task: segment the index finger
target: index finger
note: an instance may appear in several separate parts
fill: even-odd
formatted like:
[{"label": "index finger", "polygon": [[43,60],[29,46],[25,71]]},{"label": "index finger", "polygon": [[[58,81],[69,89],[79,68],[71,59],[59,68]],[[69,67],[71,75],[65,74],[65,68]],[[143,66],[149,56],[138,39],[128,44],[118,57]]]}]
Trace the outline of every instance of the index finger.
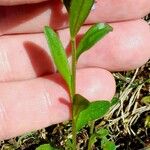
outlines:
[{"label": "index finger", "polygon": [[[57,30],[60,29],[64,28],[68,26],[68,20],[67,13],[65,9],[62,5],[60,1],[61,0],[49,0],[51,1],[43,2],[38,4],[22,5],[17,6],[5,7],[1,6],[0,9],[0,36],[1,34],[22,33],[27,33],[42,32],[45,25],[48,25]],[[86,19],[86,24],[92,24],[98,22],[112,22],[128,20],[140,18],[147,14],[150,10],[150,0],[126,0],[125,2],[122,0],[97,0],[96,5],[95,3],[95,8],[91,13],[87,20]]]}]

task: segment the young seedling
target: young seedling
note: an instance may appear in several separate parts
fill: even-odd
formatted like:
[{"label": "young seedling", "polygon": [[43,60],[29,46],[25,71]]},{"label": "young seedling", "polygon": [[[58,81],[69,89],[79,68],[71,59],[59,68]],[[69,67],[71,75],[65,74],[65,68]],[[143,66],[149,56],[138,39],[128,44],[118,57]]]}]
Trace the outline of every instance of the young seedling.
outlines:
[{"label": "young seedling", "polygon": [[[76,136],[79,131],[86,125],[95,120],[102,117],[107,113],[110,108],[114,103],[114,101],[110,102],[102,100],[98,100],[93,102],[91,102],[84,97],[77,93],[76,92],[76,64],[81,54],[88,50],[101,39],[111,31],[112,31],[112,27],[110,25],[103,23],[98,23],[94,25],[86,32],[81,40],[77,46],[76,42],[76,38],[79,31],[81,27],[84,23],[89,14],[94,3],[94,0],[63,0],[63,2],[66,7],[69,14],[69,23],[70,35],[72,51],[72,64],[70,68],[70,66],[66,55],[65,50],[60,40],[55,32],[51,28],[46,26],[44,30],[44,31],[51,53],[53,59],[58,71],[62,77],[66,82],[70,95],[73,107],[72,108],[72,149],[75,150],[77,149],[76,142]],[[89,141],[89,149],[91,149],[91,143],[93,144],[92,140],[93,138],[95,142],[95,138],[100,137],[101,137],[102,141],[102,148],[107,146],[108,148],[109,142],[106,137],[107,136],[101,136],[100,133],[93,133]],[[115,150],[114,146],[113,149],[109,149],[111,150]],[[46,145],[44,146],[48,146],[50,150],[50,146]]]},{"label": "young seedling", "polygon": [[98,140],[96,139],[101,139],[101,148],[104,150],[114,150],[116,148],[115,144],[111,141],[108,140],[107,137],[109,134],[108,130],[103,128],[100,129],[91,135],[91,136],[89,140],[88,146],[88,150],[91,150],[92,149],[92,145]]}]

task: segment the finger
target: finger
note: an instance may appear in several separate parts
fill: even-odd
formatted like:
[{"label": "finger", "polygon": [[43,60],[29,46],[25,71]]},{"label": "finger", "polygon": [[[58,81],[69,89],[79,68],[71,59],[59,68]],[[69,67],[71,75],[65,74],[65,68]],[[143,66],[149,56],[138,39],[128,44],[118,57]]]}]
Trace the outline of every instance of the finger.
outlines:
[{"label": "finger", "polygon": [[[28,33],[39,32],[43,31],[43,27],[46,25],[50,25],[52,27],[56,29],[61,29],[67,26],[68,26],[68,21],[67,14],[65,9],[60,2],[60,0],[51,0],[53,1],[49,1],[38,4],[24,5],[20,6],[6,7],[0,7],[0,34],[21,33]],[[87,24],[91,24],[97,22],[111,22],[125,20],[135,19],[140,18],[144,16],[149,13],[150,9],[150,1],[148,0],[138,0],[140,1],[134,0],[126,0],[126,2],[119,0],[118,1],[108,0],[102,1],[98,0],[95,6],[96,9],[92,11],[86,22]]]},{"label": "finger", "polygon": [[[71,105],[68,93],[61,78],[56,74],[51,76],[47,76],[33,80],[21,82],[1,83],[0,86],[0,123],[0,140],[10,138],[21,134],[26,132],[35,130],[57,123],[70,119],[71,111],[70,107]],[[113,77],[108,71],[100,69],[96,69],[82,69],[77,72],[77,93],[79,93],[91,100],[110,99],[112,98],[115,92],[115,82]]]},{"label": "finger", "polygon": [[112,33],[110,33],[102,40],[89,51],[85,52],[80,58],[78,63],[78,67],[80,68],[85,67],[91,67],[91,66],[104,68],[110,71],[124,71],[136,69],[146,63],[150,58],[150,45],[149,41],[150,37],[150,30],[149,26],[145,21],[141,20],[137,20],[135,21],[116,23],[112,24],[113,29],[114,29]]},{"label": "finger", "polygon": [[[110,24],[113,26],[114,30],[98,43],[90,50],[82,55],[79,60],[78,65],[79,68],[87,67],[91,67],[91,66],[104,68],[113,71],[118,71],[134,69],[144,64],[150,57],[150,45],[149,41],[150,37],[150,32],[149,27],[146,22],[140,20],[136,20],[138,21],[133,21],[120,23],[116,23]],[[9,81],[29,79],[33,78],[47,74],[55,73],[55,68],[49,54],[49,50],[44,36],[43,34],[24,34],[26,35],[5,36],[0,38],[0,81]],[[69,32],[66,28],[65,30],[59,30],[59,35],[66,49],[70,51],[69,39],[70,41]],[[88,27],[83,27],[79,35],[82,35]]]},{"label": "finger", "polygon": [[[96,20],[104,22],[109,22],[122,21],[127,20],[138,19],[144,16],[150,12],[150,1],[148,0],[125,0],[127,1],[119,0],[116,1],[112,0],[103,0],[105,1],[95,0],[97,1],[95,6],[96,8],[91,14],[91,22],[93,22],[93,20]],[[97,9],[99,10],[96,10]]]},{"label": "finger", "polygon": [[1,6],[6,6],[15,5],[26,4],[37,3],[42,2],[47,0],[1,0],[0,3]]}]

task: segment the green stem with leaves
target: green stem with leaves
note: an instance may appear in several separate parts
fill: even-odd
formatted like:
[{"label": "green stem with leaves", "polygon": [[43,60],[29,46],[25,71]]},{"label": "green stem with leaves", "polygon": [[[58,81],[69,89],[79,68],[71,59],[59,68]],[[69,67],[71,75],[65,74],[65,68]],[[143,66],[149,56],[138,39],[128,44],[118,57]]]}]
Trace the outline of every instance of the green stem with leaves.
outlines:
[{"label": "green stem with leaves", "polygon": [[[77,93],[76,92],[76,65],[77,61],[81,54],[88,50],[94,45],[108,33],[112,31],[112,27],[104,23],[99,23],[94,25],[84,34],[77,47],[76,42],[76,37],[81,27],[84,23],[90,12],[94,3],[94,0],[81,0],[62,0],[66,6],[67,9],[69,14],[69,24],[71,41],[72,51],[72,67],[71,69],[65,51],[65,50],[61,41],[56,33],[53,29],[46,26],[44,30],[50,50],[53,59],[58,71],[67,84],[70,92],[70,96],[73,104],[72,111],[72,128],[73,150],[77,150],[77,143],[76,134],[86,125],[91,121],[92,121],[101,117],[108,111],[111,105],[110,102],[106,101],[99,101],[91,102],[81,95]],[[91,137],[93,132],[94,127],[94,123],[91,128]],[[92,138],[90,138],[90,143],[89,147],[91,147],[92,143]]]},{"label": "green stem with leaves", "polygon": [[[74,96],[76,93],[76,39],[74,38],[71,39],[72,51],[72,76],[71,80],[72,86],[72,97],[71,95],[72,99],[72,103],[73,101]],[[72,108],[72,118],[73,118],[72,121],[72,133],[73,139],[72,137],[73,141],[73,150],[76,150],[76,122],[74,117],[74,113],[73,112],[74,112]]]}]

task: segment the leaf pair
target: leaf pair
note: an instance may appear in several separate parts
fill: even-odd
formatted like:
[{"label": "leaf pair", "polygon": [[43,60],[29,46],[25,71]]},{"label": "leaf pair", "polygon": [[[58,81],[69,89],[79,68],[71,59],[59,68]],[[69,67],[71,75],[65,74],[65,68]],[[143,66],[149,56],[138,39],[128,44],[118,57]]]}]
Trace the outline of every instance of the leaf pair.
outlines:
[{"label": "leaf pair", "polygon": [[[51,53],[52,56],[56,66],[59,72],[62,76],[68,85],[68,86],[71,92],[71,74],[70,67],[68,62],[67,57],[65,53],[65,50],[60,40],[55,32],[50,28],[46,26],[44,30]],[[111,31],[112,31],[112,29],[109,25],[105,24],[101,23],[103,24],[97,24],[91,27],[86,33],[83,37],[79,44],[78,48],[77,49],[77,54],[76,58],[78,59],[79,57],[82,53],[90,48],[97,42],[102,38],[108,33]]]},{"label": "leaf pair", "polygon": [[[70,29],[70,34],[72,39],[75,38],[78,32],[85,21],[90,12],[92,7],[94,3],[94,0],[71,0],[71,6],[69,5],[70,0],[64,0],[65,2],[66,7],[70,7],[69,15]],[[108,33],[111,31],[112,31],[112,27],[106,24],[102,23],[98,23],[93,26],[87,31],[82,40],[81,40],[77,49],[77,54],[76,58],[78,59],[81,54],[92,47],[93,45],[101,39]]]},{"label": "leaf pair", "polygon": [[[71,70],[68,62],[67,57],[65,53],[65,50],[60,40],[57,35],[51,28],[47,27],[45,27],[44,32],[46,36],[49,47],[51,51],[51,54],[52,56],[58,71],[62,76],[68,85],[70,92],[72,91],[71,86]],[[94,2],[94,0],[63,0],[64,4],[65,3],[69,10],[70,25],[70,29],[71,37],[74,38],[82,25],[90,12],[92,6]],[[85,51],[92,47],[95,43],[103,37],[109,32],[113,30],[112,29],[109,25],[105,24],[101,23],[103,24],[97,24],[90,28],[87,33],[83,36],[83,38],[79,44],[78,48],[77,49],[77,54],[76,58],[78,59],[81,54]]]},{"label": "leaf pair", "polygon": [[[90,122],[102,117],[106,114],[112,105],[113,104],[115,104],[113,99],[112,102],[106,101],[100,101],[90,102],[85,98],[82,96],[78,94],[77,93],[74,97],[73,104],[73,116],[76,123],[76,130],[79,131],[81,129]],[[117,102],[116,99],[115,101]]]}]

